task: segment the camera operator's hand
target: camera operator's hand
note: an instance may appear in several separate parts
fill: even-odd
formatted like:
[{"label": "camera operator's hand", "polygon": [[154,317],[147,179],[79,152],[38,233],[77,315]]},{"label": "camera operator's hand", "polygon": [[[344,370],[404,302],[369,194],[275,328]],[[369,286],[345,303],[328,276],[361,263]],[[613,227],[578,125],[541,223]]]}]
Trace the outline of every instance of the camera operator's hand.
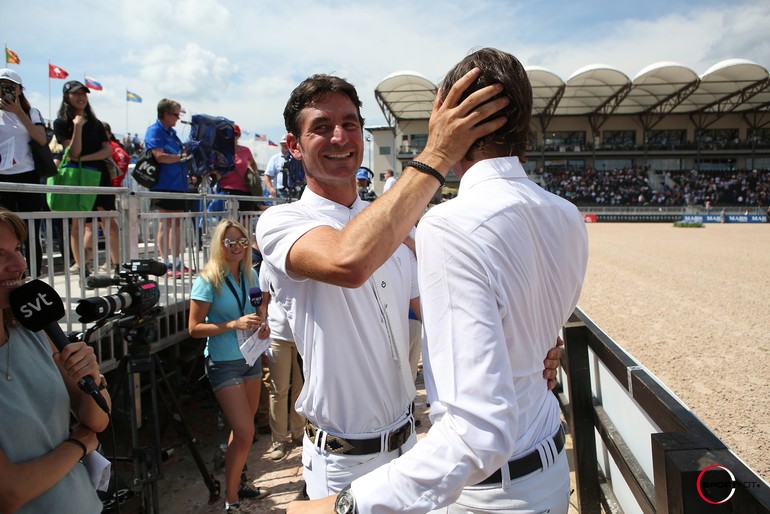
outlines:
[{"label": "camera operator's hand", "polygon": [[255,314],[249,314],[239,318],[235,320],[235,325],[234,329],[254,332],[259,328],[263,321],[259,315]]},{"label": "camera operator's hand", "polygon": [[87,375],[92,376],[97,384],[101,381],[99,365],[93,348],[88,345],[83,341],[68,344],[58,353],[54,353],[53,358],[75,382]]}]

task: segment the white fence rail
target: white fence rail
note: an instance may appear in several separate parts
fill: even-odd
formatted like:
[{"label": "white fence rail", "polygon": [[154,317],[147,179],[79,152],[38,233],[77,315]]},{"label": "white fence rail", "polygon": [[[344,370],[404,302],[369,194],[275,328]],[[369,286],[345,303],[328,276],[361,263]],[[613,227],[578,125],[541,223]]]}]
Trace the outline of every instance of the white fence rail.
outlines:
[{"label": "white fence rail", "polygon": [[[77,194],[90,193],[115,195],[116,211],[84,212],[21,212],[17,214],[26,221],[31,240],[39,238],[42,250],[41,266],[37,265],[38,257],[35,245],[30,245],[27,277],[46,281],[59,292],[64,303],[66,315],[60,322],[65,332],[85,332],[89,325],[80,322],[75,310],[79,300],[96,297],[108,297],[117,293],[119,286],[89,289],[85,286],[88,272],[101,275],[114,274],[110,264],[110,252],[116,239],[121,264],[136,259],[167,260],[161,255],[155,242],[158,224],[165,224],[177,220],[181,225],[179,240],[185,270],[174,269],[160,277],[148,276],[149,280],[158,281],[162,311],[158,316],[154,332],[157,336],[151,346],[154,352],[177,343],[187,337],[187,314],[189,295],[196,272],[208,261],[211,231],[222,218],[239,219],[253,237],[258,211],[241,211],[238,206],[241,201],[284,201],[273,198],[209,194],[205,192],[184,194],[154,193],[146,191],[132,191],[128,188],[53,186],[0,182],[0,191]],[[120,358],[127,353],[127,344],[117,331],[108,326],[101,333],[99,344],[95,345],[104,373],[116,367]],[[197,208],[181,213],[160,213],[151,208],[152,198],[185,199]],[[73,229],[80,237],[78,261],[86,264],[77,271],[70,271],[75,262],[70,240]],[[92,224],[94,252],[89,256],[81,242],[87,224]],[[111,238],[113,227],[107,220],[114,220],[118,231],[117,239]],[[167,247],[174,248],[177,235],[172,231],[172,239]],[[104,221],[103,228],[99,227],[99,221]]]}]

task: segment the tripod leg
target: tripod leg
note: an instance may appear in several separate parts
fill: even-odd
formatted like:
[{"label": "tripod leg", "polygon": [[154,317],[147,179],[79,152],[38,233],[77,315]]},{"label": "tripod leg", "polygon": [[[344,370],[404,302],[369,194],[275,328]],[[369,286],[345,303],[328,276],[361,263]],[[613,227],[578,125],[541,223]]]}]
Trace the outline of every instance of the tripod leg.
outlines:
[{"label": "tripod leg", "polygon": [[[141,367],[135,362],[128,369],[129,394],[130,398],[130,410],[132,430],[133,462],[134,470],[134,484],[142,486],[144,509],[145,513],[159,513],[159,500],[157,484],[160,474],[156,448],[142,447],[139,439],[138,428],[139,424],[135,393],[135,373],[141,371]],[[151,375],[151,385],[153,406],[153,413],[157,413],[156,399],[154,391],[154,376]]]},{"label": "tripod leg", "polygon": [[165,386],[165,391],[167,395],[161,394],[161,398],[167,409],[172,414],[177,432],[186,442],[189,450],[210,493],[209,502],[211,505],[220,495],[220,484],[207,469],[204,461],[195,445],[195,441],[190,431],[189,426],[183,416],[179,402],[174,393],[157,355],[153,354],[152,358]]}]

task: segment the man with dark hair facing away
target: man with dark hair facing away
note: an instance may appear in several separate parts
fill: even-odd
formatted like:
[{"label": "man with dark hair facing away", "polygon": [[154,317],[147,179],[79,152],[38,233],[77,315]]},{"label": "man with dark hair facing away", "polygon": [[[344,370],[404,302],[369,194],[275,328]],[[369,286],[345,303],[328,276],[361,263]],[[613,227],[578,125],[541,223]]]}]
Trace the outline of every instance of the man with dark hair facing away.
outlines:
[{"label": "man with dark hair facing away", "polygon": [[420,221],[416,242],[425,339],[423,356],[432,422],[428,435],[403,455],[356,479],[338,494],[316,502],[291,504],[288,513],[329,511],[336,500],[335,512],[427,512],[439,509],[449,512],[538,512],[567,513],[569,501],[569,474],[558,404],[542,377],[542,358],[576,306],[587,266],[587,235],[580,213],[572,204],[540,188],[528,179],[521,164],[525,159],[532,105],[532,91],[524,67],[512,55],[493,49],[482,49],[466,57],[447,74],[435,105],[456,105],[497,83],[505,88],[491,102],[508,99],[506,107],[487,118],[487,125],[497,124],[496,129],[475,139],[469,149],[451,154],[451,166],[461,181],[457,197],[431,209]]}]

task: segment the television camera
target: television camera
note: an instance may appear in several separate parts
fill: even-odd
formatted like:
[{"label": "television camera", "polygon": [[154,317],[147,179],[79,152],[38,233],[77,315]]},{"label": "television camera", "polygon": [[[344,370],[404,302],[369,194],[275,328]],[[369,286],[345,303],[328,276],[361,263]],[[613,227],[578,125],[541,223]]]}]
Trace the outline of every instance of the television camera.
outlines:
[{"label": "television camera", "polygon": [[[123,271],[114,276],[92,276],[87,278],[86,287],[90,289],[115,286],[119,287],[117,294],[79,300],[76,309],[80,323],[97,322],[85,332],[84,340],[90,341],[102,334],[102,327],[115,326],[121,330],[123,339],[127,344],[127,353],[121,358],[116,371],[118,378],[110,395],[116,400],[125,392],[128,396],[127,407],[131,422],[131,440],[134,477],[133,484],[141,487],[143,512],[152,514],[160,512],[158,482],[163,476],[161,465],[165,451],[162,434],[169,419],[177,431],[182,443],[187,445],[209,491],[209,504],[220,496],[220,484],[206,468],[205,463],[195,445],[195,440],[183,415],[182,409],[158,355],[151,351],[150,342],[157,339],[160,291],[158,282],[148,279],[149,275],[162,276],[168,271],[164,263],[149,259],[131,261],[122,265]],[[149,390],[149,416],[141,414],[141,399],[137,395],[141,390],[138,380],[144,380]],[[143,420],[147,421],[148,429],[152,434],[152,441],[148,444],[138,435]],[[158,404],[159,397],[165,405],[166,420],[161,420]],[[114,512],[106,508],[104,512]]]},{"label": "television camera", "polygon": [[157,282],[148,279],[148,275],[161,276],[165,274],[167,270],[164,264],[155,260],[146,259],[131,261],[122,265],[124,270],[112,277],[108,276],[89,276],[86,281],[86,287],[90,289],[102,287],[120,286],[118,292],[114,295],[86,298],[78,301],[76,312],[81,323],[100,321],[113,316],[119,312],[124,317],[132,316],[138,318],[143,318],[152,313],[153,309],[160,299],[160,290]]}]

